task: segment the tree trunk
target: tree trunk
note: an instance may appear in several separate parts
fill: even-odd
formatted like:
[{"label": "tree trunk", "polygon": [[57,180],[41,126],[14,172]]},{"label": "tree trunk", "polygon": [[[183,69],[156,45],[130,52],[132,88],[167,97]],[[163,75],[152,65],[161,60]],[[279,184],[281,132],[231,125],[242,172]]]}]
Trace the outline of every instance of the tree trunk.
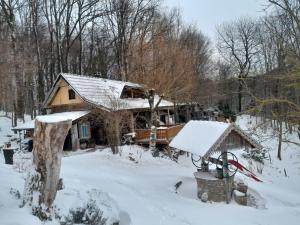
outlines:
[{"label": "tree trunk", "polygon": [[242,93],[243,85],[241,80],[240,80],[241,78],[239,77],[238,92],[238,112],[241,112],[242,110]]},{"label": "tree trunk", "polygon": [[282,143],[282,130],[283,122],[281,121],[279,121],[279,128],[278,143],[278,149],[277,156],[280,161],[282,159],[281,155]]},{"label": "tree trunk", "polygon": [[111,122],[113,123],[111,133],[113,139],[113,143],[111,143],[111,147],[113,154],[117,154],[119,153],[120,137],[120,128],[119,124],[120,122],[118,116],[117,116],[113,119],[112,117]]},{"label": "tree trunk", "polygon": [[156,112],[152,112],[151,115],[151,122],[150,135],[149,146],[151,151],[155,151],[156,149],[157,133],[157,128],[155,124],[156,122],[156,118],[155,120],[156,116]]},{"label": "tree trunk", "polygon": [[38,201],[39,207],[43,204],[50,209],[55,198],[59,181],[59,177],[61,165],[61,158],[64,142],[70,128],[72,124],[71,120],[61,122],[53,123],[46,123],[36,120],[35,125],[34,137],[33,156],[33,163],[35,167],[36,172],[40,174],[40,181],[37,186],[37,190],[33,190],[40,193]]},{"label": "tree trunk", "polygon": [[150,93],[148,97],[148,100],[150,108],[150,132],[149,143],[149,147],[151,151],[155,151],[156,149],[157,130],[156,125],[156,113],[154,107],[154,90],[150,90]]},{"label": "tree trunk", "polygon": [[16,115],[17,107],[15,101],[13,104],[13,114],[12,119],[13,123],[13,127],[17,126],[17,113]]},{"label": "tree trunk", "polygon": [[150,114],[151,112],[150,119],[150,132],[149,143],[149,147],[151,151],[155,151],[156,150],[157,134],[157,126],[159,126],[158,121],[158,115],[157,110],[160,103],[163,97],[163,94],[160,98],[156,104],[157,105],[153,105],[156,103],[154,101],[155,97],[155,93],[154,89],[151,89],[149,92],[148,96],[148,100],[150,108]]}]

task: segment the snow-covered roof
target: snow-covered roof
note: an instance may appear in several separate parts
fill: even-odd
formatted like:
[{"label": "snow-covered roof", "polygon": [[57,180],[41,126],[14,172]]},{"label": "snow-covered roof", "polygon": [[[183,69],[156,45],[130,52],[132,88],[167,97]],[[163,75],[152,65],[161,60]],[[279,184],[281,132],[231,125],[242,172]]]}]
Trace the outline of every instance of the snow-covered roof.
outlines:
[{"label": "snow-covered roof", "polygon": [[41,122],[52,123],[63,121],[70,120],[74,121],[90,113],[90,111],[71,111],[73,112],[68,112],[56,113],[47,115],[37,116],[36,119]]},{"label": "snow-covered roof", "polygon": [[[128,98],[124,99],[120,99],[120,101],[122,105],[122,109],[140,109],[149,108],[149,104],[148,99],[136,98]],[[172,107],[175,105],[171,102],[166,100],[161,100],[159,107]],[[159,101],[159,97],[157,94],[154,99],[154,106]]]},{"label": "snow-covered roof", "polygon": [[24,123],[12,128],[12,130],[29,130],[34,129],[35,125],[35,120],[37,119],[38,120],[42,122],[54,123],[57,122],[63,121],[70,120],[74,121],[88,114],[91,111],[73,111],[71,112],[67,112],[57,113],[46,115],[37,116],[36,119]]},{"label": "snow-covered roof", "polygon": [[105,101],[107,101],[107,98],[111,98],[111,100],[118,99],[120,98],[123,90],[125,86],[137,88],[142,88],[142,86],[134,83],[107,79],[101,78],[91,77],[79,75],[62,73],[61,75],[80,95],[80,96],[87,100],[96,104],[105,104]]},{"label": "snow-covered roof", "polygon": [[239,127],[233,123],[227,123],[212,121],[189,121],[182,129],[173,139],[169,145],[171,147],[192,153],[200,156],[207,157],[213,153],[218,150],[218,148],[232,130],[236,131],[242,137],[255,148],[260,148],[261,146],[254,140],[243,131]]},{"label": "snow-covered roof", "polygon": [[189,121],[182,129],[173,139],[170,144],[170,146],[175,148],[196,154],[202,156],[204,156],[206,153],[231,124],[227,123],[218,122],[210,121]]},{"label": "snow-covered roof", "polygon": [[[138,84],[130,82],[126,82],[101,78],[80,75],[65,73],[61,73],[56,82],[62,77],[78,95],[83,101],[87,102],[96,106],[101,107],[105,109],[114,111],[118,110],[131,109],[140,109],[149,108],[149,104],[147,99],[137,98],[121,98],[122,93],[125,87],[135,88],[140,89],[144,89],[144,87]],[[164,100],[160,103],[159,107],[172,107],[174,103]],[[45,102],[49,101],[53,94],[54,87],[53,87]],[[154,100],[158,101],[159,97],[157,95]]]}]

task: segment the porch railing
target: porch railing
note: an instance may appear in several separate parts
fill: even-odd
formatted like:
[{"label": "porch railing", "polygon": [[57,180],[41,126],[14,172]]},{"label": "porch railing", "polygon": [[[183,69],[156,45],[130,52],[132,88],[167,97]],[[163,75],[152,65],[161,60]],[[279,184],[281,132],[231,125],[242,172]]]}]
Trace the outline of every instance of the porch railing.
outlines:
[{"label": "porch railing", "polygon": [[[184,124],[176,124],[178,125],[168,126],[158,127],[157,130],[157,143],[166,144],[168,144],[176,135],[179,131],[183,128]],[[139,143],[144,143],[149,142],[150,134],[150,129],[137,129],[135,130],[136,134],[136,141]]]}]

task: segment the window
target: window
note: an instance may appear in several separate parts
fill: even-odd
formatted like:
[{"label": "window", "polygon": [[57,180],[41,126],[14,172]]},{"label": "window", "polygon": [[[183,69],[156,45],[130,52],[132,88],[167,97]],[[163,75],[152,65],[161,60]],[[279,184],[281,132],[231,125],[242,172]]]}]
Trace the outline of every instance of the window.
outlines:
[{"label": "window", "polygon": [[75,94],[74,90],[70,89],[68,91],[69,96],[69,100],[75,99]]},{"label": "window", "polygon": [[90,124],[88,122],[84,122],[84,123],[79,124],[79,135],[81,139],[86,139],[90,138]]}]

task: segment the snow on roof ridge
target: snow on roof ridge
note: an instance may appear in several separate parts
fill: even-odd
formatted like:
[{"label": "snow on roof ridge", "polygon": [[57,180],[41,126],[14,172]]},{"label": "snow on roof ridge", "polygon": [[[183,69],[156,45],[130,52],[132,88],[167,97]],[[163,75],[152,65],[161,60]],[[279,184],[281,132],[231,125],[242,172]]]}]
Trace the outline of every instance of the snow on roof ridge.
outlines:
[{"label": "snow on roof ridge", "polygon": [[64,76],[71,76],[85,78],[90,79],[94,79],[101,80],[105,82],[113,82],[117,83],[122,84],[138,87],[143,87],[143,86],[137,83],[129,82],[131,81],[126,81],[111,79],[99,77],[95,77],[95,76],[79,74],[67,73],[61,73],[61,74],[65,79],[66,77]]}]

